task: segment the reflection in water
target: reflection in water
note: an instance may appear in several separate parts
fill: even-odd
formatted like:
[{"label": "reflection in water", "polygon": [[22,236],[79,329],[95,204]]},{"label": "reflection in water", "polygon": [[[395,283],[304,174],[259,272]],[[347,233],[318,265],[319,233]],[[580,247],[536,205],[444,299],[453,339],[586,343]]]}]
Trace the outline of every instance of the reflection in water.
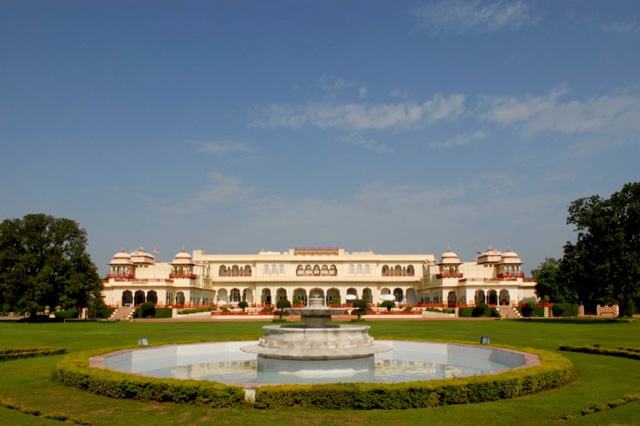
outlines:
[{"label": "reflection in water", "polygon": [[257,373],[257,360],[212,362],[173,367],[144,372],[145,374],[160,377],[203,380],[210,380],[226,382],[263,383],[304,383],[364,381],[369,382],[392,382],[412,380],[427,380],[486,374],[492,371],[475,368],[426,362],[391,360],[375,360],[375,375],[371,376],[355,373],[352,378],[342,376],[337,379],[330,376],[308,380],[297,376],[289,377],[271,373]]}]

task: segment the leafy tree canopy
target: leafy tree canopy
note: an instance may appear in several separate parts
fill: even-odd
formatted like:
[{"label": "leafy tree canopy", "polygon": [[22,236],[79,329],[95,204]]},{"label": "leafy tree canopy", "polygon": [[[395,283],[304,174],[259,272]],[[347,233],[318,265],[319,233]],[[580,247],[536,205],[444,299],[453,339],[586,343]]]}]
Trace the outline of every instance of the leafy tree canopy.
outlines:
[{"label": "leafy tree canopy", "polygon": [[538,297],[544,301],[550,301],[556,303],[564,303],[575,302],[577,298],[577,294],[571,289],[566,286],[561,275],[560,266],[562,260],[551,258],[547,258],[536,268],[531,271],[533,277],[536,282],[535,290]]},{"label": "leafy tree canopy", "polygon": [[45,306],[66,308],[90,306],[94,310],[104,305],[100,294],[102,283],[95,266],[86,252],[87,237],[85,231],[73,220],[53,217],[45,214],[30,214],[21,219],[7,219],[0,223],[0,302],[4,310],[28,311],[34,313],[40,310]]},{"label": "leafy tree canopy", "polygon": [[640,305],[640,182],[625,184],[620,192],[613,193],[609,199],[603,199],[597,195],[576,200],[570,205],[567,223],[573,225],[577,233],[576,243],[568,242],[564,248],[564,256],[560,264],[560,271],[566,286],[577,295],[579,301],[586,304],[611,304],[619,300],[621,315],[632,315],[635,307]]}]

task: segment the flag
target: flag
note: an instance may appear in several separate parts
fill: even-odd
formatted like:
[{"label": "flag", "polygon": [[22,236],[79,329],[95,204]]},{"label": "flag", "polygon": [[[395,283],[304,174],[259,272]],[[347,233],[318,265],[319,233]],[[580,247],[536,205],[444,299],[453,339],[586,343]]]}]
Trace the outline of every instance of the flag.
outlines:
[{"label": "flag", "polygon": [[153,250],[155,254],[155,255],[159,255],[160,253],[155,247]]}]

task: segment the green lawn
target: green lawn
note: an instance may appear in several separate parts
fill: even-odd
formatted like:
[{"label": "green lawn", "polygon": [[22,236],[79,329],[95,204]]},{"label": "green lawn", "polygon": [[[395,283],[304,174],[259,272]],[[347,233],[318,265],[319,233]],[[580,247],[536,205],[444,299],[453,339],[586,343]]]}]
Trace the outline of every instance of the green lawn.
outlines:
[{"label": "green lawn", "polygon": [[[59,356],[0,362],[0,396],[45,412],[56,411],[87,419],[98,425],[163,424],[262,424],[320,425],[347,424],[420,424],[441,425],[488,424],[524,425],[543,424],[599,424],[640,425],[640,402],[566,421],[560,420],[561,416],[575,413],[594,404],[603,404],[627,394],[640,392],[640,361],[602,356],[563,352],[575,365],[578,377],[576,381],[559,389],[521,398],[486,403],[415,410],[338,411],[299,409],[259,410],[248,407],[240,409],[210,409],[196,406],[165,403],[146,403],[95,396],[60,384],[55,377],[55,365],[63,356]],[[640,347],[640,323],[599,323],[569,324],[540,321],[455,321],[403,322],[371,322],[371,334],[377,338],[444,340],[478,342],[481,335],[490,336],[492,343],[554,350],[560,344],[599,344],[606,347]],[[0,348],[39,346],[65,347],[70,352],[96,348],[135,344],[138,338],[145,337],[151,342],[170,342],[199,339],[204,340],[257,339],[261,334],[261,323],[136,323],[122,322],[110,324],[85,323],[27,324],[0,323]],[[51,425],[60,423],[0,408],[0,424]]]}]

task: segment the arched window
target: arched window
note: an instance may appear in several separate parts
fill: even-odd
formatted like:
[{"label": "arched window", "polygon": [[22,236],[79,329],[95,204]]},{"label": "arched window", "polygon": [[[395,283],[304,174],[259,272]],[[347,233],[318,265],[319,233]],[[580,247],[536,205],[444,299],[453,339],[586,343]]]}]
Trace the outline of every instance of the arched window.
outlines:
[{"label": "arched window", "polygon": [[180,305],[184,305],[185,303],[185,297],[184,292],[180,291],[176,293],[176,304]]},{"label": "arched window", "polygon": [[400,265],[396,265],[394,269],[394,276],[401,276],[402,272],[402,269]]},{"label": "arched window", "polygon": [[329,270],[327,265],[323,265],[322,268],[321,275],[324,276],[328,276],[329,274]]},{"label": "arched window", "polygon": [[382,270],[382,275],[385,276],[389,276],[390,272],[389,267],[388,265],[383,265]]},{"label": "arched window", "polygon": [[357,266],[357,274],[360,275],[362,274],[362,266],[363,265],[359,264]]},{"label": "arched window", "polygon": [[352,264],[350,265],[349,266],[349,274],[353,275],[355,272],[355,268],[353,264]]},{"label": "arched window", "polygon": [[134,304],[137,305],[141,304],[145,302],[145,295],[144,291],[140,290],[137,290],[134,296]]},{"label": "arched window", "polygon": [[230,302],[233,303],[237,303],[241,301],[241,294],[239,289],[235,288],[233,288],[230,292]]},{"label": "arched window", "polygon": [[147,302],[151,302],[155,304],[157,304],[157,295],[156,291],[152,290],[151,290],[147,292]]},{"label": "arched window", "polygon": [[263,273],[264,275],[268,275],[269,273],[269,265],[265,264],[264,266],[263,264]]},{"label": "arched window", "polygon": [[232,268],[232,272],[231,275],[235,277],[240,275],[240,270],[238,266],[236,265],[235,264]]},{"label": "arched window", "polygon": [[304,274],[304,269],[302,265],[298,265],[296,269],[296,275],[299,276],[303,276]]},{"label": "arched window", "polygon": [[394,291],[395,301],[398,303],[402,303],[404,298],[404,294],[402,289],[400,288],[395,288]]},{"label": "arched window", "polygon": [[244,268],[244,276],[251,276],[252,274],[252,269],[250,265],[246,265]]},{"label": "arched window", "polygon": [[330,276],[337,276],[337,269],[335,265],[331,265],[330,270]]},{"label": "arched window", "polygon": [[219,268],[219,276],[223,276],[221,277],[227,276],[227,267],[225,265],[221,265]]},{"label": "arched window", "polygon": [[305,276],[311,276],[312,274],[312,267],[309,265],[308,264],[305,268]]},{"label": "arched window", "polygon": [[415,274],[415,270],[413,265],[409,265],[407,268],[407,275],[410,276],[414,276]]},{"label": "arched window", "polygon": [[320,276],[320,267],[317,265],[315,265],[313,269],[313,275],[316,276]]},{"label": "arched window", "polygon": [[370,272],[370,267],[367,263],[364,267],[364,272],[366,275],[370,275],[371,271]]}]

